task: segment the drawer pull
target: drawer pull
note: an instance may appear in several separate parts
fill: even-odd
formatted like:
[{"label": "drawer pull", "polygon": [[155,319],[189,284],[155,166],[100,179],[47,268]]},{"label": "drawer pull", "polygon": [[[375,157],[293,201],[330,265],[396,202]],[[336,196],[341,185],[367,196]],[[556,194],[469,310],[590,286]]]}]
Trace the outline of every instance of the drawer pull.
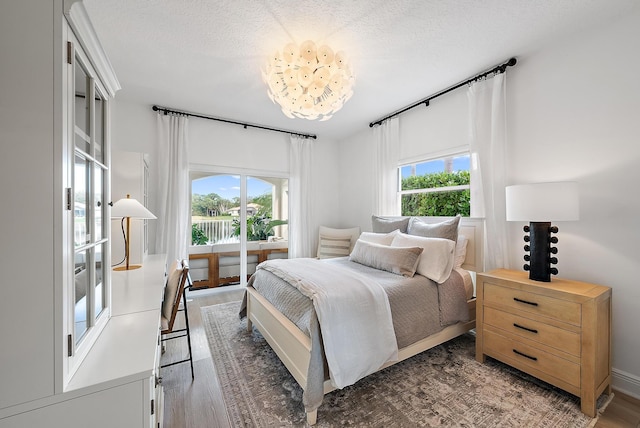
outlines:
[{"label": "drawer pull", "polygon": [[521,356],[525,357],[534,361],[537,361],[537,357],[530,356],[515,349],[513,349],[513,352]]},{"label": "drawer pull", "polygon": [[538,306],[538,303],[534,302],[532,302],[524,300],[514,297],[513,299],[514,301],[526,304],[533,306]]},{"label": "drawer pull", "polygon": [[529,328],[527,327],[522,326],[516,323],[513,323],[513,326],[517,328],[537,334],[538,332],[538,330]]}]

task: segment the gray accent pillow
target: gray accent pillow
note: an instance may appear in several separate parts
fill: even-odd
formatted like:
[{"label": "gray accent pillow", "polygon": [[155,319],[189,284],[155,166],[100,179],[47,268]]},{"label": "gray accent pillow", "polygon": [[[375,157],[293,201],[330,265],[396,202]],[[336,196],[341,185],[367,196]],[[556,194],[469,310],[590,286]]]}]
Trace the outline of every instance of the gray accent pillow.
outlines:
[{"label": "gray accent pillow", "polygon": [[384,245],[366,242],[358,239],[350,256],[350,260],[376,269],[385,271],[404,276],[413,277],[416,271],[423,249],[419,247],[392,247]]},{"label": "gray accent pillow", "polygon": [[433,238],[439,238],[448,239],[456,242],[458,235],[458,229],[461,216],[458,215],[452,219],[437,223],[429,224],[415,217],[411,217],[408,226],[408,234],[411,235]]},{"label": "gray accent pillow", "polygon": [[394,218],[388,218],[372,215],[372,231],[375,233],[387,233],[391,232],[395,230],[399,230],[403,233],[407,233],[407,229],[409,222],[409,218],[398,219]]}]

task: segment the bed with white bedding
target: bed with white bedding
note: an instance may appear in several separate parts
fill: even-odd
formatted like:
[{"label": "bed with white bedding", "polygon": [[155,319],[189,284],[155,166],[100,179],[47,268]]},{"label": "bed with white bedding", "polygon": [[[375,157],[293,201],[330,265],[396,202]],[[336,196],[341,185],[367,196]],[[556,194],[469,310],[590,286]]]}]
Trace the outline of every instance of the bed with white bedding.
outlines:
[{"label": "bed with white bedding", "polygon": [[347,257],[326,260],[306,259],[281,260],[264,263],[251,278],[247,288],[243,308],[248,318],[248,329],[257,328],[304,390],[303,401],[309,424],[314,424],[324,394],[354,383],[362,377],[451,339],[475,327],[475,301],[470,271],[481,265],[483,225],[479,219],[463,219],[458,232],[468,239],[466,255],[463,266],[452,270],[447,279],[440,284],[420,274],[404,276],[354,262]]}]

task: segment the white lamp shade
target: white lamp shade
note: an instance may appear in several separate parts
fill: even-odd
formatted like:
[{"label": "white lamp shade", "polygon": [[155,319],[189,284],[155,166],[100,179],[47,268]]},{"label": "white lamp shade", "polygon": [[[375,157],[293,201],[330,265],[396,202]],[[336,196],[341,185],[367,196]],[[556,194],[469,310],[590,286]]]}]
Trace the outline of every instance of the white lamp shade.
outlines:
[{"label": "white lamp shade", "polygon": [[137,200],[132,198],[127,197],[119,200],[113,204],[111,211],[111,218],[121,218],[126,217],[142,219],[156,219],[157,217],[153,214]]},{"label": "white lamp shade", "polygon": [[578,187],[576,182],[551,182],[531,184],[506,186],[506,221],[513,221],[540,222],[571,221],[579,220],[579,210]]}]

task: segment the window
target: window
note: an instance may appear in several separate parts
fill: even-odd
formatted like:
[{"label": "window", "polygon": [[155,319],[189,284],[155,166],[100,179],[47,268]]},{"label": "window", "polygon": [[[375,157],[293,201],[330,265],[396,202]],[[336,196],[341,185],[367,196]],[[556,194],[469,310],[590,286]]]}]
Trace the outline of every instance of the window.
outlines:
[{"label": "window", "polygon": [[470,216],[470,157],[468,152],[426,160],[419,162],[401,165],[398,169],[400,187],[399,191],[401,208],[401,215],[430,216],[453,216],[457,214],[464,216]]}]

